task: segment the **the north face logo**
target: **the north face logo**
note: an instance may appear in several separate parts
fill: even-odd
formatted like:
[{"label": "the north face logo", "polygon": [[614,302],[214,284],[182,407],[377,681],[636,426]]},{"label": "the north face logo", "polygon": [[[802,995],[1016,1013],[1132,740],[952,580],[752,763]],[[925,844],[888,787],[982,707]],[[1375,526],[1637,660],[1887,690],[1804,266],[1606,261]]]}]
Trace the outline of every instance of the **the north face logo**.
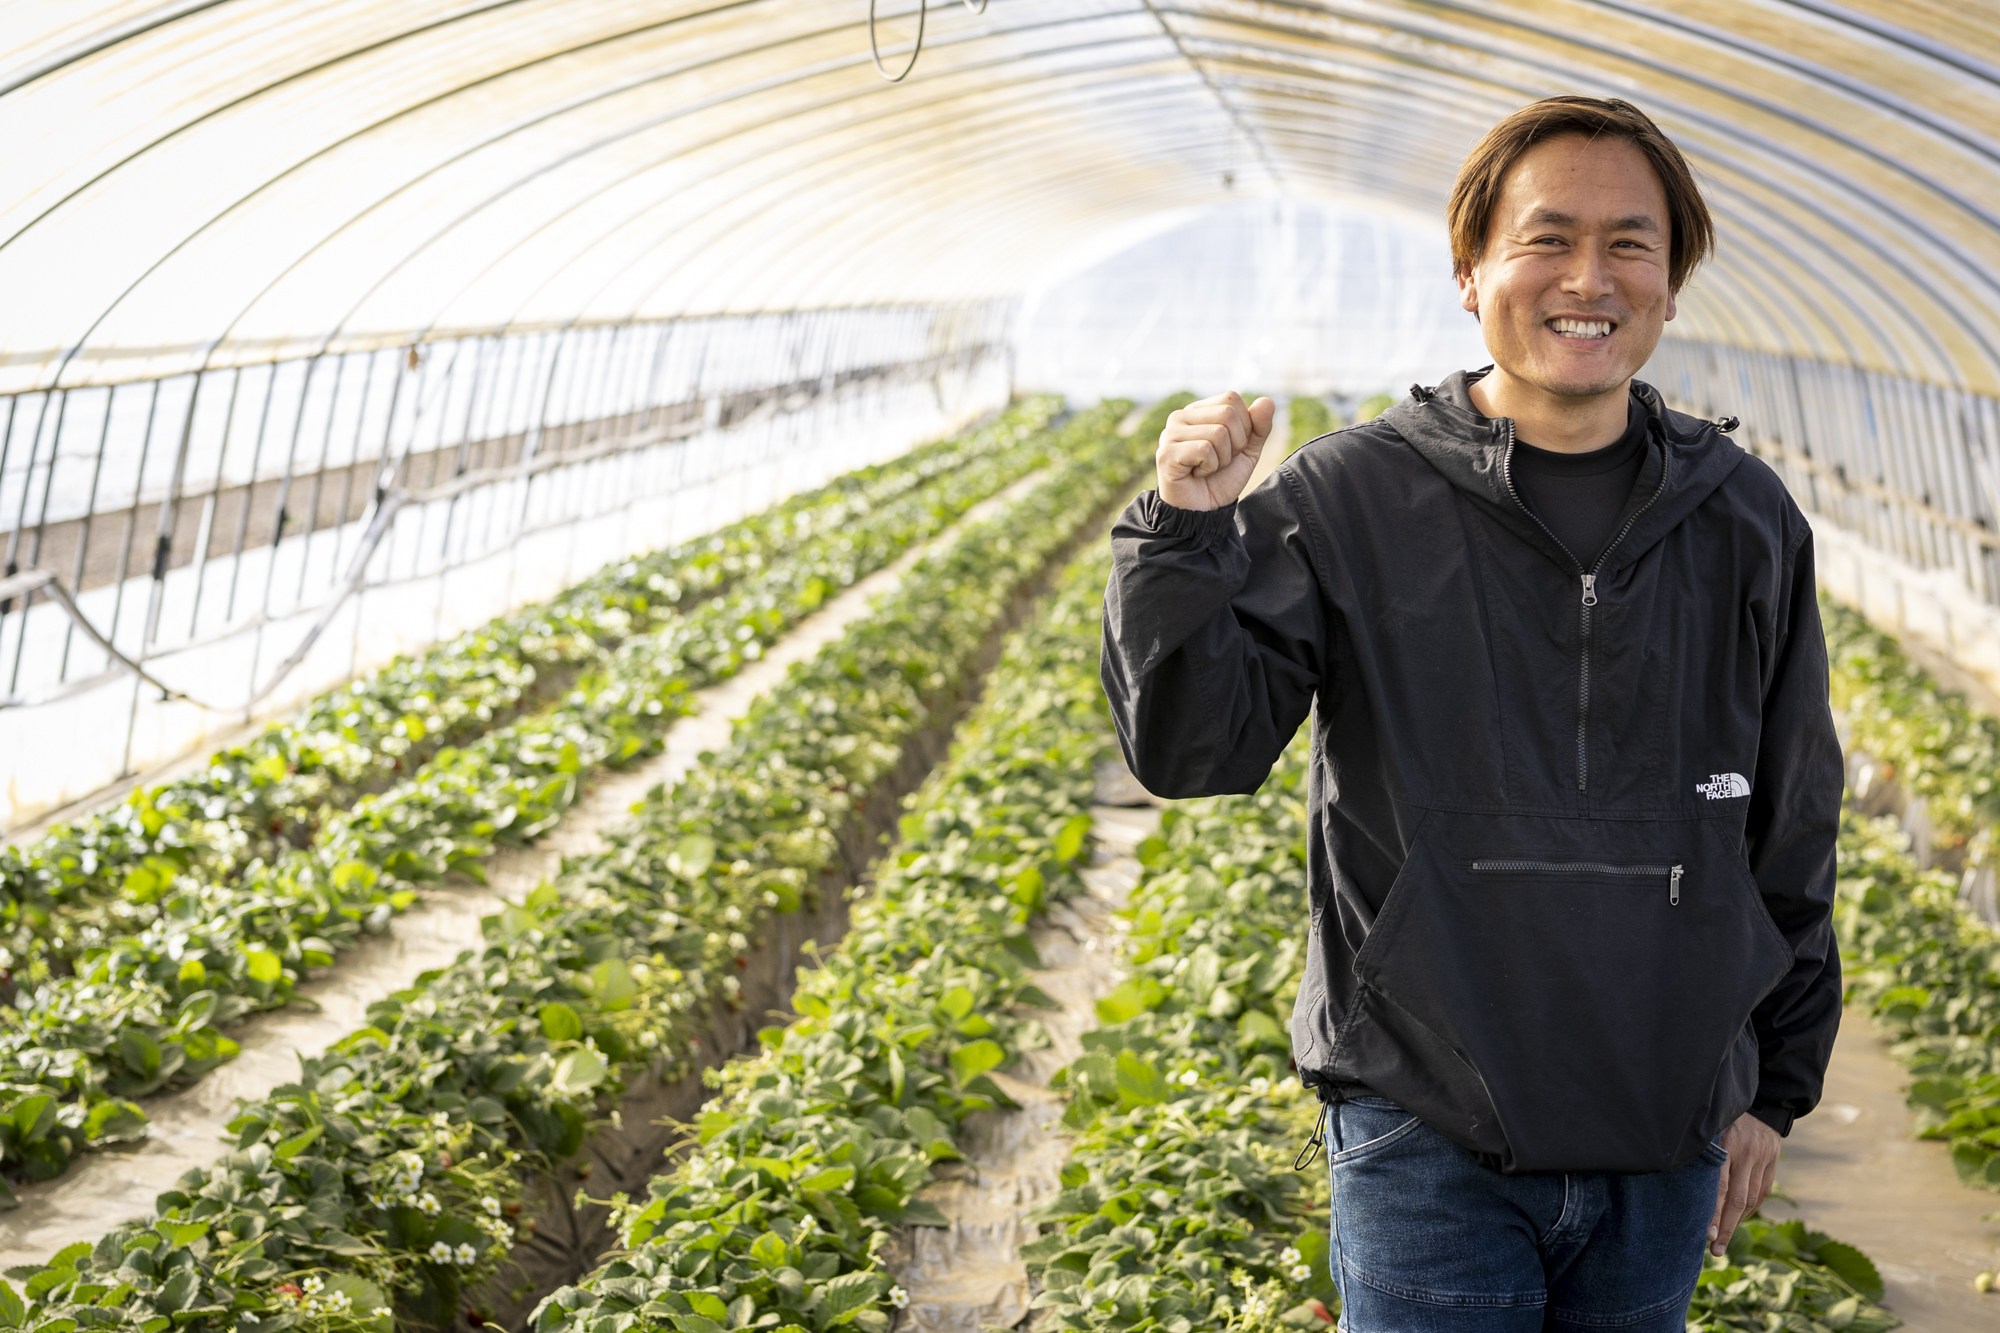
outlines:
[{"label": "the north face logo", "polygon": [[1741,774],[1731,773],[1713,774],[1708,782],[1695,784],[1695,790],[1710,800],[1723,800],[1750,795],[1750,784]]}]

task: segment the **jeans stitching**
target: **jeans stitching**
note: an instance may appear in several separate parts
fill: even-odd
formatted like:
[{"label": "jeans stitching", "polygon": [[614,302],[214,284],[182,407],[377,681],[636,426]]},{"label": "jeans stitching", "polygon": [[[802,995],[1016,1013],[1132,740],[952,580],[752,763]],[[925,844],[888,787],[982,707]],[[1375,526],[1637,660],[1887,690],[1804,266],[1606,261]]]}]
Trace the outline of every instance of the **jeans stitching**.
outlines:
[{"label": "jeans stitching", "polygon": [[1689,1304],[1698,1283],[1698,1279],[1691,1281],[1679,1294],[1638,1310],[1605,1316],[1565,1313],[1559,1309],[1551,1312],[1551,1317],[1558,1322],[1582,1327],[1615,1329],[1639,1324],[1679,1307],[1684,1308]]},{"label": "jeans stitching", "polygon": [[1386,1147],[1388,1143],[1410,1132],[1422,1122],[1413,1116],[1398,1128],[1358,1145],[1351,1149],[1345,1149],[1333,1155],[1330,1159],[1330,1164],[1339,1164],[1355,1160],[1357,1155],[1378,1147]]},{"label": "jeans stitching", "polygon": [[1347,1262],[1343,1255],[1341,1262],[1343,1271],[1353,1279],[1381,1293],[1417,1303],[1445,1307],[1470,1308],[1521,1308],[1547,1305],[1546,1292],[1444,1294],[1405,1287],[1371,1275]]},{"label": "jeans stitching", "polygon": [[1555,1236],[1569,1216],[1571,1208],[1572,1192],[1572,1178],[1568,1173],[1562,1176],[1563,1186],[1563,1203],[1557,1218],[1550,1228],[1536,1240],[1538,1250],[1547,1245],[1551,1238]]}]

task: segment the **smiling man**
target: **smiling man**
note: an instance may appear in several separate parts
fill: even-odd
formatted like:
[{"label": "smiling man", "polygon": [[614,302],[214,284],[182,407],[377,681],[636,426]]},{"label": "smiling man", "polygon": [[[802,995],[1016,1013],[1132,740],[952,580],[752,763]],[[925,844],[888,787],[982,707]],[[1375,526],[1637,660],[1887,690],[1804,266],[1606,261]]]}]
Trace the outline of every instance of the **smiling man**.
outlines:
[{"label": "smiling man", "polygon": [[1174,412],[1158,443],[1158,489],[1138,498],[1116,526],[1102,670],[1127,760],[1143,783],[1164,796],[1253,791],[1311,713],[1308,963],[1291,1021],[1295,1065],[1322,1099],[1333,1186],[1334,1273],[1351,1333],[1568,1328],[1680,1331],[1706,1242],[1716,1253],[1770,1190],[1782,1134],[1817,1102],[1839,1015],[1839,964],[1829,927],[1841,772],[1815,597],[1810,528],[1770,469],[1636,380],[1713,238],[1709,214],[1683,157],[1646,115],[1623,102],[1562,96],[1524,107],[1494,128],[1463,165],[1448,211],[1459,289],[1495,364],[1420,388],[1377,420],[1310,442],[1246,496],[1276,407],[1223,394]]}]

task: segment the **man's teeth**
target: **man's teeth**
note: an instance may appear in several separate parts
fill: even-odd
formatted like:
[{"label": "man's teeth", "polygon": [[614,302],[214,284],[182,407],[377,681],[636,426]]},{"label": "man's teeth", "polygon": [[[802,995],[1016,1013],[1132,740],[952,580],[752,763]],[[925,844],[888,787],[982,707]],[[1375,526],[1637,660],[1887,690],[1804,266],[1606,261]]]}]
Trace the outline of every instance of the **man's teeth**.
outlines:
[{"label": "man's teeth", "polygon": [[1612,326],[1609,321],[1591,321],[1563,318],[1549,320],[1549,326],[1560,335],[1587,338],[1609,337]]}]

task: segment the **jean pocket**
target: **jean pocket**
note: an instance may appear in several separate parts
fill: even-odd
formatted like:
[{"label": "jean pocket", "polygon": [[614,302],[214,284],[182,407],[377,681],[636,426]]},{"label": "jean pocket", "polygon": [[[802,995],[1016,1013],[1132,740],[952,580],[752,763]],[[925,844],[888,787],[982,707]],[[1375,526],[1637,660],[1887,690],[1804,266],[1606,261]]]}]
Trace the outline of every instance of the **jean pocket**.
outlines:
[{"label": "jean pocket", "polygon": [[1336,1166],[1361,1160],[1385,1150],[1404,1138],[1422,1123],[1417,1117],[1386,1098],[1367,1096],[1348,1099],[1330,1112],[1339,1119],[1340,1140],[1352,1144],[1330,1155],[1330,1165]]}]

